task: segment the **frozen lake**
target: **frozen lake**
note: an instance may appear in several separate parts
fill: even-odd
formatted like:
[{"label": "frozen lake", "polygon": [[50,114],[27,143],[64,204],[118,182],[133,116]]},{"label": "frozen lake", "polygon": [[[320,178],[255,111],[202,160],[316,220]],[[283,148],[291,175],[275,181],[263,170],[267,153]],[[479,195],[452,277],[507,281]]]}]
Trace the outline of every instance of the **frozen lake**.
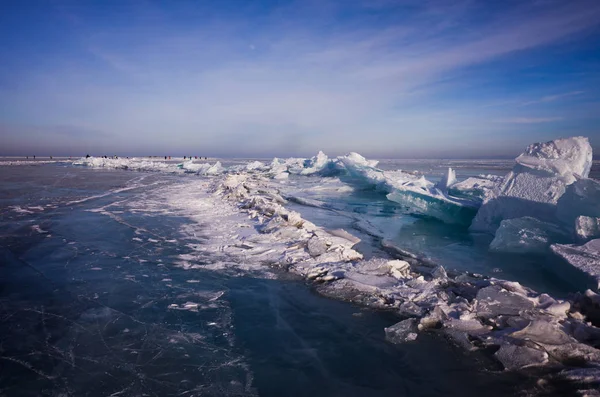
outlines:
[{"label": "frozen lake", "polygon": [[[203,195],[211,178],[196,175],[83,168],[60,162],[33,166],[8,166],[0,168],[0,249],[2,260],[0,271],[0,395],[72,395],[80,396],[137,395],[387,396],[508,395],[533,387],[532,379],[505,372],[486,353],[464,351],[436,333],[426,334],[412,344],[396,345],[386,342],[383,330],[400,320],[396,315],[322,297],[298,277],[274,268],[261,273],[242,268],[235,271],[215,266],[215,255],[201,249],[221,229],[195,215],[191,199]],[[283,195],[312,201],[292,200],[287,206],[318,226],[345,229],[363,240],[355,248],[367,257],[378,255],[381,248],[356,222],[365,219],[398,246],[444,264],[447,269],[475,272],[508,279],[559,297],[587,288],[592,282],[556,257],[541,255],[494,254],[486,250],[490,240],[474,238],[467,230],[411,214],[372,189],[349,189],[342,178],[292,176],[280,186]],[[456,169],[458,179],[481,174],[505,175],[513,161],[383,161],[380,168],[414,170],[438,181],[449,164]],[[233,224],[246,221],[243,214],[230,214],[227,219]],[[223,161],[225,167],[239,161]]]}]

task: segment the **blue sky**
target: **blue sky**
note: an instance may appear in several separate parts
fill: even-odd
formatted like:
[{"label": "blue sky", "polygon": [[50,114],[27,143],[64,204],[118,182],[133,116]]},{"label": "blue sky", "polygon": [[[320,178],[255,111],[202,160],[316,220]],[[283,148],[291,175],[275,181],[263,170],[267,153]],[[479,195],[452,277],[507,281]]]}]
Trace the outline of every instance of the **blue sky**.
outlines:
[{"label": "blue sky", "polygon": [[517,1],[443,0],[168,1],[164,0],[115,1],[0,0],[0,155],[155,154],[225,156],[306,156],[321,150],[333,155],[354,151],[373,157],[476,157],[515,156],[529,143],[574,135],[588,135],[597,154],[600,149],[600,0],[521,0]]}]

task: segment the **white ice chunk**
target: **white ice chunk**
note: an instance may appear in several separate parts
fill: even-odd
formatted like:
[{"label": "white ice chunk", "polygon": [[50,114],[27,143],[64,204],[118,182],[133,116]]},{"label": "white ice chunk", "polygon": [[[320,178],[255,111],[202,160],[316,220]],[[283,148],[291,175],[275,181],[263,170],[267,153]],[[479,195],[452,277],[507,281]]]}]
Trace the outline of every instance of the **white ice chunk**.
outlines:
[{"label": "white ice chunk", "polygon": [[542,253],[546,252],[552,243],[568,241],[568,235],[557,226],[546,222],[543,222],[531,217],[521,217],[523,218],[506,219],[501,222],[500,226],[496,232],[494,240],[490,243],[490,250],[502,252],[525,253]]},{"label": "white ice chunk", "polygon": [[568,184],[575,182],[575,176],[582,178],[587,178],[591,168],[592,162],[592,150],[587,138],[582,136],[554,140],[543,143],[536,143],[529,146],[516,160],[517,163],[529,169],[544,171],[550,174],[556,175],[560,175],[566,178],[565,182]]},{"label": "white ice chunk", "polygon": [[551,246],[552,251],[553,251],[575,267],[579,269],[596,279],[600,288],[600,239],[594,239],[583,245],[578,246],[573,244],[555,244]]},{"label": "white ice chunk", "polygon": [[329,162],[328,156],[321,151],[317,155],[304,163],[304,169],[299,174],[306,175],[311,175],[320,172],[328,166]]},{"label": "white ice chunk", "polygon": [[248,171],[261,170],[265,169],[265,164],[259,161],[255,161],[248,163],[246,166],[246,170]]},{"label": "white ice chunk", "polygon": [[586,137],[574,137],[542,143],[537,143],[529,146],[526,151],[516,159],[517,163],[497,190],[485,200],[478,212],[471,226],[471,230],[494,233],[502,220],[530,216],[537,218],[543,221],[553,221],[558,200],[565,192],[567,186],[575,182],[577,178],[586,178],[590,171],[592,160],[592,149]]},{"label": "white ice chunk", "polygon": [[344,163],[345,164],[351,164],[359,166],[371,167],[375,167],[377,166],[379,162],[375,160],[368,160],[359,154],[354,152],[352,152],[347,155],[340,158]]},{"label": "white ice chunk", "polygon": [[595,238],[600,237],[600,218],[596,217],[582,216],[578,216],[575,220],[575,233],[577,237],[581,240],[587,240]]}]

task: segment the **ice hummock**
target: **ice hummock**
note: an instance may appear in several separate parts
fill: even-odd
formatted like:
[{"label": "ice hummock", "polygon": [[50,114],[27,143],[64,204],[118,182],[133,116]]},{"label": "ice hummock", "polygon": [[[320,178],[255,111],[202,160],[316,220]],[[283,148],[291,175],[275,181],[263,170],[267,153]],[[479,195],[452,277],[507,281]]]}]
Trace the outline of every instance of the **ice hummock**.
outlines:
[{"label": "ice hummock", "polygon": [[108,168],[141,171],[176,171],[177,167],[173,164],[167,163],[165,162],[153,161],[141,158],[113,158],[91,157],[87,158],[83,157],[82,158],[73,162],[74,165],[80,165],[98,168]]},{"label": "ice hummock", "polygon": [[556,206],[558,201],[565,192],[567,187],[579,178],[587,178],[592,164],[592,149],[587,138],[583,137],[573,137],[542,143],[531,144],[516,160],[516,164],[496,191],[484,200],[483,204],[474,219],[471,226],[471,231],[494,233],[498,228],[502,220],[530,216],[542,221],[555,222]]},{"label": "ice hummock", "polygon": [[193,160],[185,161],[179,164],[163,161],[155,161],[142,158],[121,158],[83,157],[72,162],[73,165],[79,165],[97,168],[108,168],[139,171],[172,172],[194,173],[201,175],[220,175],[228,170],[218,161],[211,165],[210,163],[200,163]]},{"label": "ice hummock", "polygon": [[[200,163],[193,160],[183,162],[177,165],[166,162],[135,158],[128,159],[100,158],[91,157],[78,160],[72,164],[103,168],[114,168],[144,171],[181,172],[212,176],[234,172],[239,173],[255,173],[277,180],[286,180],[291,175],[307,176],[314,175],[325,177],[339,175],[348,184],[375,188],[381,191],[388,199],[401,205],[410,213],[436,218],[444,222],[454,224],[469,224],[481,202],[481,198],[467,191],[474,187],[456,183],[456,174],[450,167],[440,182],[434,183],[421,176],[399,170],[395,171],[384,171],[377,168],[378,160],[369,160],[354,152],[332,159],[320,150],[317,155],[307,159],[302,158],[274,159],[269,163],[253,161],[243,165],[224,167],[218,161],[214,164]],[[482,184],[476,184],[475,189],[480,188],[487,191],[494,181],[482,177]]]}]

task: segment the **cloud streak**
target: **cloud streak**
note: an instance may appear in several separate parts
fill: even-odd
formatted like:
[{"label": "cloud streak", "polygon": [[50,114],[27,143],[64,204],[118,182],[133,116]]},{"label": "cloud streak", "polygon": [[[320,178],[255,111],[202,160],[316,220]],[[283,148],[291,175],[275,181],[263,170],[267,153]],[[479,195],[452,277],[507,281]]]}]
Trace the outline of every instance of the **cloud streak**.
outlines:
[{"label": "cloud streak", "polygon": [[583,91],[572,91],[574,92],[569,92],[560,94],[548,95],[536,100],[525,102],[524,101],[523,106],[526,106],[534,104],[547,103],[552,102],[563,99],[581,95],[585,92]]},{"label": "cloud streak", "polygon": [[501,120],[494,121],[497,123],[526,124],[532,124],[549,123],[563,120],[563,118],[561,117],[515,117],[517,118],[512,118]]}]

